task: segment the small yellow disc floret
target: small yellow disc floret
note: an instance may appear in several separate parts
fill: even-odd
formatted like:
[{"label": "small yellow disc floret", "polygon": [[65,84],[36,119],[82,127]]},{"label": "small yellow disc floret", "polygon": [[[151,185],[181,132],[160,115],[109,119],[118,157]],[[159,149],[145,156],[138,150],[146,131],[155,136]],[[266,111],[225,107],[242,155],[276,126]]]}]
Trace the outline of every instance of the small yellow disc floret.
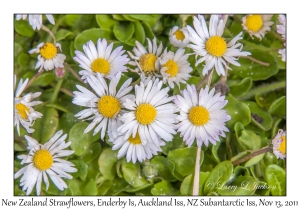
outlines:
[{"label": "small yellow disc floret", "polygon": [[94,60],[92,64],[91,65],[92,70],[95,72],[101,73],[105,75],[107,75],[109,73],[110,69],[110,65],[108,61],[102,58],[97,58],[99,59]]},{"label": "small yellow disc floret", "polygon": [[144,72],[149,73],[155,71],[155,63],[157,59],[157,58],[154,54],[150,53],[148,54],[142,55],[139,61],[139,63],[141,67]]},{"label": "small yellow disc floret", "polygon": [[257,32],[262,28],[263,24],[263,20],[261,15],[250,15],[246,17],[246,21],[245,24],[248,29],[249,30],[253,32]]},{"label": "small yellow disc floret", "polygon": [[206,49],[208,52],[210,54],[218,57],[223,56],[227,49],[227,45],[225,39],[220,36],[212,36],[207,40],[205,45]]},{"label": "small yellow disc floret", "polygon": [[141,124],[146,125],[151,124],[155,119],[157,114],[156,110],[152,105],[148,104],[140,104],[137,108],[135,113],[137,121]]},{"label": "small yellow disc floret", "polygon": [[201,126],[207,123],[209,120],[210,119],[209,112],[205,107],[201,106],[195,106],[190,109],[188,116],[189,119],[192,123],[193,124],[197,126]]},{"label": "small yellow disc floret", "polygon": [[53,158],[51,154],[48,150],[42,149],[40,150],[38,150],[33,157],[33,162],[35,167],[40,170],[45,171],[43,170],[47,170],[52,167],[53,162]]},{"label": "small yellow disc floret", "polygon": [[114,97],[113,96],[109,96],[105,95],[100,98],[98,102],[98,109],[101,114],[105,117],[108,118],[112,118],[118,114],[119,113],[121,109],[121,105],[119,101]]},{"label": "small yellow disc floret", "polygon": [[50,59],[52,59],[57,55],[58,49],[54,44],[46,42],[42,48],[40,48],[40,52],[41,56],[47,60]]}]

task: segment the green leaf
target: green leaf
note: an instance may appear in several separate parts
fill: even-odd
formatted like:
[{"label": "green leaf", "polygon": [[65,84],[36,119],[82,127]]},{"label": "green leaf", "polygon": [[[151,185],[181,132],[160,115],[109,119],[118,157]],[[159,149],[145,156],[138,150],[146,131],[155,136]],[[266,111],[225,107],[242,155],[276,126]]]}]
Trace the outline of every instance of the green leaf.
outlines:
[{"label": "green leaf", "polygon": [[134,24],[130,22],[119,22],[118,24],[114,25],[113,30],[115,37],[120,41],[125,42],[129,40],[133,35],[135,30]]},{"label": "green leaf", "polygon": [[98,191],[97,195],[99,196],[103,195],[107,195],[105,194],[110,195],[108,194],[107,193],[112,186],[114,182],[115,181],[109,180],[104,180],[98,187]]},{"label": "green leaf", "polygon": [[273,50],[272,48],[264,46],[265,45],[259,45],[243,39],[239,41],[244,44],[243,49],[243,51],[247,51],[251,52],[257,50],[269,53],[272,49]]},{"label": "green leaf", "polygon": [[165,195],[169,196],[173,194],[172,191],[173,193],[172,185],[167,181],[164,180],[160,182],[155,184],[151,190],[152,195],[157,196],[161,195]]},{"label": "green leaf", "polygon": [[255,100],[259,106],[260,106],[268,110],[273,102],[274,101],[277,99],[277,95],[276,92],[273,91],[265,94],[260,94],[255,96]]},{"label": "green leaf", "polygon": [[274,114],[285,119],[286,117],[286,96],[282,96],[282,97],[273,102],[268,112],[273,115]]},{"label": "green leaf", "polygon": [[243,79],[240,83],[229,85],[230,91],[230,92],[233,96],[237,96],[241,95],[246,92],[250,90],[252,86],[252,79],[249,77],[247,77]]},{"label": "green leaf", "polygon": [[211,192],[218,187],[219,184],[226,184],[229,180],[233,172],[233,166],[231,162],[229,161],[224,161],[220,163],[211,171],[211,172],[205,183],[204,190],[204,195],[206,195]]},{"label": "green leaf", "polygon": [[175,135],[172,141],[168,142],[167,143],[166,141],[164,146],[161,146],[162,152],[166,155],[168,155],[169,151],[180,148],[183,148],[184,147],[184,143],[182,137],[181,138],[179,133]]},{"label": "green leaf", "polygon": [[280,167],[276,165],[272,164],[267,167],[265,172],[266,176],[265,178],[266,178],[267,183],[271,190],[272,195],[275,196],[285,196],[286,194],[286,172]]},{"label": "green leaf", "polygon": [[22,53],[23,50],[22,45],[18,44],[20,43],[14,42],[14,56],[18,56],[21,52]]},{"label": "green leaf", "polygon": [[29,55],[26,53],[21,53],[18,57],[18,63],[22,68],[26,69],[30,59]]},{"label": "green leaf", "polygon": [[[126,163],[123,163],[121,167],[122,167],[123,176],[127,183],[129,183],[132,187],[136,188],[143,189],[149,186],[149,182],[145,179],[145,177],[141,175],[140,167],[138,164],[134,164],[130,162]],[[132,189],[131,192],[133,192]]]},{"label": "green leaf", "polygon": [[88,195],[90,196],[97,195],[97,189],[95,181],[93,179],[89,179],[88,181],[83,184],[82,189],[82,195]]},{"label": "green leaf", "polygon": [[194,173],[195,160],[196,158],[197,148],[195,147],[192,147],[188,148],[176,149],[174,150],[169,152],[168,155],[167,159],[175,164],[175,171],[181,175],[183,177],[191,174]]},{"label": "green leaf", "polygon": [[100,27],[101,28],[105,29],[112,30],[114,25],[118,24],[118,21],[115,20],[112,16],[113,15],[107,14],[97,14],[96,16],[96,20],[98,24]]},{"label": "green leaf", "polygon": [[47,104],[46,103],[45,107],[55,108],[56,109],[64,112],[67,113],[70,111],[68,110],[62,106],[61,106],[57,104],[49,104],[51,103]]},{"label": "green leaf", "polygon": [[139,43],[143,44],[145,40],[145,32],[143,27],[140,22],[136,21],[138,22],[134,22],[135,31],[134,35],[135,41],[136,39]]},{"label": "green leaf", "polygon": [[252,53],[251,57],[263,62],[269,63],[269,66],[264,66],[255,62],[254,62],[247,58],[239,58],[238,62],[239,62],[241,66],[237,67],[238,66],[232,66],[232,70],[230,73],[237,75],[240,77],[244,78],[249,77],[254,81],[267,79],[272,76],[276,74],[277,74],[278,70],[279,70],[275,59],[273,56],[266,52],[260,51],[255,50],[250,52]]},{"label": "green leaf", "polygon": [[[192,174],[186,177],[185,178],[181,184],[180,189],[181,194],[184,195],[192,195],[193,188],[194,174]],[[200,172],[199,187],[199,195],[203,195],[203,191],[204,185],[206,181],[209,176],[210,172]]]},{"label": "green leaf", "polygon": [[77,25],[78,22],[81,16],[82,15],[74,14],[67,14],[65,17],[65,18],[67,25],[74,27],[76,25]]},{"label": "green leaf", "polygon": [[132,15],[128,15],[128,16],[138,20],[147,21],[149,21],[153,19],[153,16],[148,14],[130,14]]},{"label": "green leaf", "polygon": [[123,191],[125,191],[127,187],[129,187],[128,183],[124,180],[125,179],[119,178],[118,177],[113,180],[112,187],[108,190],[107,195],[117,195]]},{"label": "green leaf", "polygon": [[150,39],[151,41],[155,36],[153,32],[152,29],[149,25],[148,23],[144,22],[141,23],[144,29],[146,37]]},{"label": "green leaf", "polygon": [[99,38],[103,39],[104,38],[108,41],[114,39],[113,34],[112,32],[106,29],[94,28],[86,30],[76,36],[78,37],[75,38],[74,45],[76,50],[81,50],[83,49],[83,45],[87,43],[87,42],[91,40],[94,44],[98,41]]},{"label": "green leaf", "polygon": [[162,156],[156,156],[151,160],[151,164],[158,170],[158,175],[164,179],[168,181],[176,181],[176,178],[172,175],[171,171],[174,171],[175,167],[174,164],[164,157]]},{"label": "green leaf", "polygon": [[256,135],[253,131],[249,130],[244,130],[241,132],[242,134],[243,135],[239,136],[239,140],[247,149],[252,150],[257,150],[261,148],[261,140],[260,136]]},{"label": "green leaf", "polygon": [[30,85],[33,86],[39,86],[44,87],[50,84],[54,81],[55,76],[54,76],[53,72],[48,72],[50,73],[44,73],[42,74],[34,80],[34,82]]},{"label": "green leaf", "polygon": [[123,14],[122,16],[127,20],[133,22],[138,21],[138,20],[132,17],[130,16],[132,15],[127,15]]},{"label": "green leaf", "polygon": [[32,137],[42,144],[46,142],[57,132],[57,128],[59,123],[59,117],[58,113],[55,109],[51,108],[43,108],[41,111],[42,115],[43,114],[42,118],[37,120],[33,126],[33,127],[35,130],[35,132],[33,132]]},{"label": "green leaf", "polygon": [[250,108],[252,118],[252,122],[261,129],[265,131],[267,131],[271,129],[272,128],[273,120],[272,116],[267,112],[260,107],[257,103],[250,101],[245,101],[247,102],[243,102]]},{"label": "green leaf", "polygon": [[66,39],[73,39],[74,37],[74,33],[66,29],[60,29],[60,31],[59,29],[55,35],[56,39],[56,41],[58,41]]},{"label": "green leaf", "polygon": [[251,154],[251,151],[250,150],[246,150],[246,151],[241,152],[235,156],[230,159],[231,162],[234,162],[242,158],[247,156],[247,155]]},{"label": "green leaf", "polygon": [[228,100],[228,102],[226,106],[223,108],[226,110],[227,114],[231,116],[231,118],[226,124],[229,129],[233,129],[235,123],[239,122],[244,126],[250,123],[251,122],[251,118],[250,111],[249,107],[245,104],[236,100],[233,96],[229,94],[230,95],[226,97],[226,100]]},{"label": "green leaf", "polygon": [[[187,83],[188,84],[192,85],[193,84],[197,87],[198,84],[200,83],[201,79],[200,77],[191,76],[188,80]],[[186,88],[186,84],[180,83],[180,87],[179,89],[178,85],[175,85],[173,93],[174,95],[176,94],[180,94],[180,90],[182,90]]]},{"label": "green leaf", "polygon": [[101,144],[99,142],[95,142],[89,149],[89,151],[84,155],[82,159],[83,159],[84,162],[88,163],[92,161],[98,157],[99,157],[99,156],[101,152]]},{"label": "green leaf", "polygon": [[246,162],[244,166],[247,167],[248,167],[252,166],[256,164],[263,159],[263,158],[265,154],[262,154],[258,155],[252,158]]},{"label": "green leaf", "polygon": [[123,15],[119,14],[112,14],[113,18],[116,20],[123,21],[127,21],[127,19],[125,19]]},{"label": "green leaf", "polygon": [[33,36],[35,32],[34,31],[31,25],[29,24],[28,19],[26,20],[15,20],[14,23],[14,28],[18,34],[23,35],[21,36],[31,37]]},{"label": "green leaf", "polygon": [[67,112],[69,113],[63,113],[61,117],[60,116],[59,130],[61,129],[65,132],[69,131],[72,127],[75,124],[81,121],[79,120],[75,117],[73,113]]},{"label": "green leaf", "polygon": [[87,175],[88,167],[88,165],[83,161],[79,159],[80,160],[70,160],[70,162],[71,162],[76,166],[74,167],[78,170],[76,171],[78,172],[72,173],[73,178],[77,178],[78,177],[83,176],[83,177]]},{"label": "green leaf", "polygon": [[117,156],[118,151],[117,150],[113,150],[110,148],[105,148],[101,154],[98,160],[99,169],[102,175],[108,180],[113,180],[116,174],[116,170]]},{"label": "green leaf", "polygon": [[220,195],[227,196],[231,196],[235,195],[240,196],[249,195],[253,195],[256,190],[256,188],[257,180],[250,176],[240,176],[236,178],[234,182],[229,185],[221,184],[216,188],[218,189],[217,191]]},{"label": "green leaf", "polygon": [[88,149],[91,145],[91,144],[99,139],[99,136],[95,135],[94,137],[92,134],[92,132],[84,133],[84,131],[89,124],[85,122],[79,122],[72,127],[69,132],[69,141],[72,142],[70,146],[72,150],[73,150],[75,155],[80,156],[84,155],[88,150]]}]

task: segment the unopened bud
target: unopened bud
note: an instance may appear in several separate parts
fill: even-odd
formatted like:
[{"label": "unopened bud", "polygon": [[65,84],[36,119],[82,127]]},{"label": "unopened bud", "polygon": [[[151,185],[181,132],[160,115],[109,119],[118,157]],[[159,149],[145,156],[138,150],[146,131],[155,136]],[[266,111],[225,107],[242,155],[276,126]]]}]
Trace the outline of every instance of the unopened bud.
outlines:
[{"label": "unopened bud", "polygon": [[62,78],[65,76],[65,72],[66,72],[64,68],[61,68],[59,67],[55,69],[55,73],[57,77],[61,79]]}]

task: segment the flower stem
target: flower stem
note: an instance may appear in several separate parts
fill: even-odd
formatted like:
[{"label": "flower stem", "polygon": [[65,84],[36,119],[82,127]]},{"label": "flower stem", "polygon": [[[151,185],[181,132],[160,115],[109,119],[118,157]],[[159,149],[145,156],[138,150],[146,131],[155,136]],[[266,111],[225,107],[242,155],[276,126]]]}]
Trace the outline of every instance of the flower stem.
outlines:
[{"label": "flower stem", "polygon": [[[207,82],[208,78],[209,80],[210,75],[213,75],[211,74],[213,71],[213,69],[209,71],[208,74],[206,74],[197,86],[196,88],[198,92],[200,90],[205,82]],[[208,83],[207,84],[209,87]],[[209,83],[210,85],[210,82]]]},{"label": "flower stem", "polygon": [[[53,38],[54,44],[56,44],[56,39],[54,35],[51,30],[47,27],[43,25],[42,24],[41,29],[49,33],[52,38]],[[50,39],[46,40],[49,41],[49,40]]]},{"label": "flower stem", "polygon": [[272,150],[272,143],[271,145],[264,147],[259,150],[254,151],[250,154],[249,155],[242,158],[231,163],[235,166],[238,165],[239,165],[239,164],[248,160],[256,156],[267,152],[271,152]]},{"label": "flower stem", "polygon": [[68,63],[64,62],[64,64],[75,78],[79,81],[83,83],[83,81],[77,74],[70,66]]},{"label": "flower stem", "polygon": [[138,78],[135,82],[131,83],[131,87],[132,85],[134,88],[135,85],[140,83],[141,81],[140,77],[139,80]]},{"label": "flower stem", "polygon": [[242,56],[240,57],[248,59],[263,66],[270,66],[270,64],[266,62],[263,62],[254,58],[250,56]]},{"label": "flower stem", "polygon": [[242,95],[237,97],[238,100],[245,100],[254,96],[257,95],[265,93],[286,87],[286,81],[281,81],[279,82],[275,82],[268,85],[264,85],[260,87],[253,89]]},{"label": "flower stem", "polygon": [[31,78],[27,84],[28,85],[24,88],[23,92],[24,91],[38,78],[44,71],[44,69],[41,69],[40,71]]},{"label": "flower stem", "polygon": [[59,92],[60,91],[63,80],[61,79],[59,80],[58,81],[55,87],[53,94],[51,98],[50,103],[55,103],[56,100]]}]

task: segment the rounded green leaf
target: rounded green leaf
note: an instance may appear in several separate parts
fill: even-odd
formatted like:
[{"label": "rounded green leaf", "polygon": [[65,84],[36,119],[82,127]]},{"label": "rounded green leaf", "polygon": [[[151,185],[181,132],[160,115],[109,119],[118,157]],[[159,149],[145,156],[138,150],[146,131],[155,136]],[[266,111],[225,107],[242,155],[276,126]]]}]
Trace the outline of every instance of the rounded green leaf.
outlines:
[{"label": "rounded green leaf", "polygon": [[191,174],[194,173],[195,160],[196,158],[197,148],[195,147],[192,147],[188,148],[176,149],[174,150],[169,152],[168,155],[167,159],[175,164],[175,171],[179,173],[183,177]]},{"label": "rounded green leaf", "polygon": [[[193,189],[194,174],[192,174],[186,177],[185,178],[181,184],[180,189],[181,194],[184,195],[192,195]],[[200,172],[199,187],[199,195],[203,195],[203,192],[204,184],[209,176],[210,172]]]},{"label": "rounded green leaf", "polygon": [[92,161],[98,157],[99,157],[99,156],[101,152],[101,144],[99,142],[95,142],[89,149],[89,150],[83,157],[83,162],[84,160],[87,164],[88,163]]},{"label": "rounded green leaf", "polygon": [[55,108],[56,109],[64,112],[67,113],[70,111],[68,110],[64,107],[57,104],[48,103],[44,106],[46,107]]},{"label": "rounded green leaf", "polygon": [[141,171],[140,167],[138,164],[134,164],[130,162],[126,163],[123,163],[121,166],[123,174],[123,176],[127,183],[129,183],[132,187],[137,188],[143,188],[147,186],[147,187],[149,186],[149,182],[145,179],[145,177],[140,174],[142,174]]},{"label": "rounded green leaf", "polygon": [[67,112],[69,113],[63,113],[61,117],[60,118],[59,129],[61,129],[66,132],[70,130],[73,125],[81,121],[79,120],[75,117],[73,113]]},{"label": "rounded green leaf", "polygon": [[249,107],[245,104],[237,100],[231,95],[230,95],[225,98],[229,101],[228,102],[227,104],[224,108],[226,111],[231,117],[231,118],[226,124],[229,129],[233,129],[235,123],[239,122],[244,126],[250,123],[251,121],[251,117],[250,112],[251,114]]},{"label": "rounded green leaf", "polygon": [[211,172],[205,183],[204,188],[204,195],[206,195],[211,192],[215,190],[218,186],[220,184],[226,184],[229,180],[232,175],[233,171],[233,166],[231,162],[229,161],[224,161],[220,163],[211,171]]},{"label": "rounded green leaf", "polygon": [[42,118],[37,120],[36,121],[33,126],[33,127],[35,130],[35,132],[33,132],[32,137],[42,144],[48,141],[57,131],[58,126],[59,122],[59,117],[58,113],[55,109],[51,108],[44,108],[40,111],[43,115]]},{"label": "rounded green leaf", "polygon": [[246,162],[244,166],[247,167],[248,167],[252,166],[256,164],[263,159],[263,158],[265,154],[262,154],[258,155],[252,158]]},{"label": "rounded green leaf", "polygon": [[85,122],[79,122],[72,127],[69,132],[69,141],[71,141],[72,142],[70,146],[72,150],[73,150],[75,155],[80,156],[84,155],[88,150],[92,143],[98,140],[99,138],[99,134],[94,136],[92,134],[93,132],[91,131],[87,133],[84,133],[84,131],[89,124]]},{"label": "rounded green leaf", "polygon": [[151,164],[158,170],[158,176],[159,176],[168,181],[176,181],[176,178],[172,175],[171,171],[173,171],[175,167],[173,163],[166,159],[165,157],[161,156],[156,156],[151,160]]},{"label": "rounded green leaf", "polygon": [[74,168],[78,169],[77,170],[77,172],[73,173],[72,174],[73,178],[82,177],[80,176],[85,177],[87,174],[88,166],[84,161],[80,160],[70,160],[70,162],[72,162],[75,166]]},{"label": "rounded green leaf", "polygon": [[250,101],[246,101],[245,104],[250,108],[252,121],[254,125],[258,126],[259,128],[265,131],[267,131],[271,129],[272,128],[273,120],[272,116],[258,105],[254,102]]},{"label": "rounded green leaf", "polygon": [[139,21],[135,18],[131,17],[131,15],[129,15],[123,14],[122,16],[127,20],[132,22]]},{"label": "rounded green leaf", "polygon": [[[200,77],[192,76],[188,79],[187,84],[193,85],[191,84],[193,84],[197,87],[198,84],[200,83],[201,79]],[[174,95],[176,94],[180,94],[180,90],[182,90],[186,88],[186,84],[180,83],[180,87],[179,89],[178,85],[175,85],[173,93]]]},{"label": "rounded green leaf", "polygon": [[144,29],[146,37],[152,40],[155,36],[153,32],[151,27],[150,27],[148,23],[144,22],[141,23]]},{"label": "rounded green leaf", "polygon": [[115,37],[120,41],[125,42],[129,40],[133,35],[135,30],[134,24],[130,22],[119,22],[118,24],[114,25],[113,30]]},{"label": "rounded green leaf", "polygon": [[252,153],[251,152],[250,150],[246,150],[246,151],[241,152],[235,156],[230,159],[231,162],[234,162]]},{"label": "rounded green leaf", "polygon": [[249,77],[244,78],[241,82],[240,80],[240,82],[235,84],[229,85],[230,91],[230,93],[234,96],[238,96],[243,94],[244,93],[245,93],[251,89],[252,85],[252,79]]},{"label": "rounded green leaf", "polygon": [[81,16],[82,15],[74,14],[67,14],[65,17],[65,18],[67,25],[74,27],[76,25],[77,25],[78,22]]},{"label": "rounded green leaf", "polygon": [[229,185],[221,184],[216,188],[218,189],[217,191],[220,195],[227,196],[233,196],[233,195],[237,196],[252,195],[255,193],[256,189],[257,180],[250,176],[240,176],[236,178],[234,182]]},{"label": "rounded green leaf", "polygon": [[92,196],[97,195],[97,189],[95,181],[93,179],[89,179],[87,182],[83,183],[81,192],[82,194],[80,195],[87,195]]},{"label": "rounded green leaf", "polygon": [[104,180],[98,187],[98,192],[97,194],[98,196],[107,195],[105,194],[110,195],[106,193],[109,191],[108,190],[112,187],[114,181],[110,180]]},{"label": "rounded green leaf", "polygon": [[127,19],[125,19],[123,15],[119,14],[112,14],[112,16],[115,20],[122,21],[127,21]]},{"label": "rounded green leaf", "polygon": [[155,184],[153,188],[151,190],[152,195],[156,196],[165,195],[169,196],[173,194],[173,192],[172,185],[167,181],[164,180],[160,182]]},{"label": "rounded green leaf", "polygon": [[145,32],[143,27],[140,22],[136,21],[138,22],[134,22],[135,30],[134,37],[139,43],[143,44],[145,40]]},{"label": "rounded green leaf", "polygon": [[14,27],[17,33],[23,36],[30,37],[32,37],[34,34],[35,33],[31,25],[29,24],[28,19],[26,20],[15,20],[14,23]]},{"label": "rounded green leaf", "polygon": [[101,28],[105,29],[112,30],[114,25],[118,24],[118,21],[113,18],[112,15],[108,14],[97,14],[96,16],[96,20],[98,24],[100,27]]},{"label": "rounded green leaf", "polygon": [[64,29],[60,29],[60,31],[59,29],[55,35],[56,39],[56,41],[58,41],[66,39],[73,39],[74,37],[74,33],[68,30]]},{"label": "rounded green leaf", "polygon": [[149,14],[133,14],[131,15],[126,15],[128,16],[138,20],[147,21],[149,21],[153,19],[153,16]]},{"label": "rounded green leaf", "polygon": [[23,50],[22,45],[21,46],[18,42],[14,42],[14,56],[18,56]]},{"label": "rounded green leaf", "polygon": [[269,63],[269,66],[264,66],[255,62],[254,62],[247,58],[239,58],[238,62],[239,62],[241,66],[237,67],[238,66],[232,66],[232,74],[235,74],[243,78],[249,77],[253,80],[255,81],[260,80],[264,80],[278,73],[278,69],[279,71],[276,61],[274,57],[267,52],[259,51],[255,50],[250,52],[252,53],[251,57],[263,62]]},{"label": "rounded green leaf", "polygon": [[282,97],[273,102],[268,112],[271,114],[275,114],[285,119],[286,117],[286,96],[282,96]]},{"label": "rounded green leaf", "polygon": [[86,176],[87,179],[96,179],[100,174],[100,172],[98,164],[98,160],[97,158],[92,161],[87,164],[89,164],[88,171],[87,175]]},{"label": "rounded green leaf", "polygon": [[274,101],[277,99],[277,95],[276,92],[273,91],[265,94],[260,94],[255,96],[255,100],[259,106],[260,106],[268,110],[273,102]]},{"label": "rounded green leaf", "polygon": [[286,173],[282,168],[277,165],[272,164],[267,167],[265,171],[265,176],[267,183],[271,190],[272,195],[275,196],[282,196],[286,195]]},{"label": "rounded green leaf", "polygon": [[241,132],[241,136],[239,136],[239,140],[247,149],[252,150],[256,150],[261,148],[261,140],[260,136],[259,136],[252,131],[250,130],[244,130]]},{"label": "rounded green leaf", "polygon": [[127,182],[123,179],[118,177],[113,180],[112,186],[107,193],[107,195],[117,195],[123,191],[125,191],[128,186],[129,186]]},{"label": "rounded green leaf", "polygon": [[98,160],[99,169],[104,178],[108,180],[113,180],[116,174],[116,170],[117,156],[118,151],[117,150],[113,150],[110,148],[105,148],[101,154]]},{"label": "rounded green leaf", "polygon": [[23,68],[27,68],[27,66],[29,62],[30,58],[28,54],[26,53],[21,53],[18,57],[18,64]]},{"label": "rounded green leaf", "polygon": [[103,39],[104,38],[108,41],[114,39],[113,34],[112,32],[106,29],[94,28],[92,29],[90,29],[86,30],[76,36],[78,37],[75,38],[74,45],[76,50],[81,50],[83,49],[83,45],[90,41],[90,40],[95,44],[99,38]]},{"label": "rounded green leaf", "polygon": [[164,146],[161,146],[162,152],[166,155],[168,155],[169,151],[180,148],[183,148],[184,147],[184,143],[182,137],[181,138],[179,133],[175,135],[172,141],[168,142],[167,143],[166,141]]},{"label": "rounded green leaf", "polygon": [[53,72],[49,72],[48,74],[47,72],[42,74],[38,77],[37,77],[31,85],[32,86],[39,86],[44,87],[50,84],[54,81],[55,75],[54,76]]}]

